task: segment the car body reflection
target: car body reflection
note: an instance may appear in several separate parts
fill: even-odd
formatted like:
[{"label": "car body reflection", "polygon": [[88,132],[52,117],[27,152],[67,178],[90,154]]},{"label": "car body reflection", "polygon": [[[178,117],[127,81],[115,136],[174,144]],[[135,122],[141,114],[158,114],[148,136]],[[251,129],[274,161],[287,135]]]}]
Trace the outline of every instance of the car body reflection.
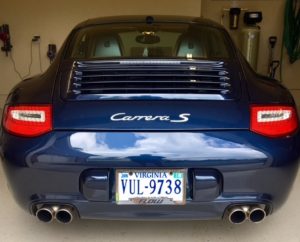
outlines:
[{"label": "car body reflection", "polygon": [[71,147],[89,155],[101,157],[117,157],[121,158],[143,156],[147,155],[150,156],[164,157],[173,160],[233,160],[237,159],[241,160],[254,159],[266,159],[267,157],[264,153],[244,144],[238,143],[215,137],[202,133],[182,133],[178,132],[164,133],[127,133],[129,132],[117,133],[78,132],[70,135],[70,141]]}]

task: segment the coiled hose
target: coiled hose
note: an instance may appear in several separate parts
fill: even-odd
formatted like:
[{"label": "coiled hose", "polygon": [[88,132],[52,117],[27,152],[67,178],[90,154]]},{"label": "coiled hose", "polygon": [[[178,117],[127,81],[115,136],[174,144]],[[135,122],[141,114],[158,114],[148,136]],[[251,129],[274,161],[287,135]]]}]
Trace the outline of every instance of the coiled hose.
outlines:
[{"label": "coiled hose", "polygon": [[284,16],[284,26],[282,40],[280,63],[280,82],[283,82],[283,63],[284,47],[286,47],[289,58],[290,63],[294,63],[296,60],[300,58],[300,0],[287,0],[286,2]]},{"label": "coiled hose", "polygon": [[290,62],[290,63],[294,63],[296,60],[300,59],[300,0],[287,0],[285,8],[284,25],[284,29],[283,36],[284,46],[286,47]]}]

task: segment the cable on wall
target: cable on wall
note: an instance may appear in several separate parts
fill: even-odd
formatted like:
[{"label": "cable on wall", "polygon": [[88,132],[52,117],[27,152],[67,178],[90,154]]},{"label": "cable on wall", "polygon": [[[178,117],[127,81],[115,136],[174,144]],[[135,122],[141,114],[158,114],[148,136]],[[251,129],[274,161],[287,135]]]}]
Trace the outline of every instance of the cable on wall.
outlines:
[{"label": "cable on wall", "polygon": [[[19,70],[17,69],[16,64],[16,63],[12,54],[12,52],[9,53],[9,56],[11,61],[13,65],[13,69],[16,74],[17,74],[21,81],[30,76],[31,76],[31,72],[33,61],[33,45],[35,41],[31,41],[30,46],[30,61],[28,65],[28,72],[23,77],[21,74]],[[40,42],[38,42],[38,49],[39,67],[41,72],[43,72],[42,67],[41,49]]]},{"label": "cable on wall", "polygon": [[9,56],[11,61],[13,65],[13,68],[15,72],[18,76],[20,79],[21,80],[23,80],[23,78],[19,71],[17,70],[15,61],[13,57],[11,52],[9,52]]},{"label": "cable on wall", "polygon": [[28,66],[28,72],[24,77],[23,75],[23,79],[24,79],[30,76],[31,75],[31,71],[33,60],[33,44],[31,40],[30,49],[30,62]]},{"label": "cable on wall", "polygon": [[39,54],[38,52],[39,60],[40,73],[41,72],[43,72],[42,65],[41,50],[41,45],[39,40],[38,45],[38,50]]}]

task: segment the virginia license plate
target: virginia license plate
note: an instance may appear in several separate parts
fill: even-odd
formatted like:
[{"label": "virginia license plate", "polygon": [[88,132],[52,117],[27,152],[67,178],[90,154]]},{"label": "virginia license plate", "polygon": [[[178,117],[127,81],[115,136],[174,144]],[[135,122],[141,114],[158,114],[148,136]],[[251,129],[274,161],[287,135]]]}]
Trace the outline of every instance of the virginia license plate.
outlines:
[{"label": "virginia license plate", "polygon": [[186,190],[186,170],[182,169],[170,169],[166,170],[116,170],[116,204],[152,205],[181,205],[185,204]]}]

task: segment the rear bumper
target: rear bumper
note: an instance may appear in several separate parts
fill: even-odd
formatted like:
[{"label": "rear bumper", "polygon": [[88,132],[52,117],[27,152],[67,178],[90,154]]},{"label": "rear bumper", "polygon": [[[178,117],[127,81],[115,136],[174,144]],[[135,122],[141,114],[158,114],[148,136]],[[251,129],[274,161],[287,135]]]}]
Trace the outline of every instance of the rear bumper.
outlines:
[{"label": "rear bumper", "polygon": [[[150,133],[140,133],[122,132],[118,133],[72,132],[54,132],[35,139],[26,139],[13,136],[3,133],[1,148],[2,163],[6,174],[9,186],[17,202],[26,210],[34,214],[36,204],[50,203],[57,204],[71,204],[76,208],[81,218],[100,219],[168,219],[221,219],[227,207],[237,204],[266,204],[269,212],[278,209],[286,199],[291,188],[297,172],[300,148],[299,143],[299,134],[285,139],[268,139],[247,131],[234,131],[230,132],[204,132],[182,133],[178,132]],[[122,168],[139,169],[160,168],[184,168],[188,170],[188,181],[186,189],[187,205],[174,206],[166,205],[159,206],[115,205],[115,170]],[[100,172],[107,175],[107,182],[101,185],[101,189],[88,190],[84,181],[89,172]],[[195,180],[195,175],[206,173],[211,177],[212,172],[218,178],[209,185],[205,186]],[[92,198],[93,193],[100,196]],[[14,151],[18,144],[18,152]]]}]

